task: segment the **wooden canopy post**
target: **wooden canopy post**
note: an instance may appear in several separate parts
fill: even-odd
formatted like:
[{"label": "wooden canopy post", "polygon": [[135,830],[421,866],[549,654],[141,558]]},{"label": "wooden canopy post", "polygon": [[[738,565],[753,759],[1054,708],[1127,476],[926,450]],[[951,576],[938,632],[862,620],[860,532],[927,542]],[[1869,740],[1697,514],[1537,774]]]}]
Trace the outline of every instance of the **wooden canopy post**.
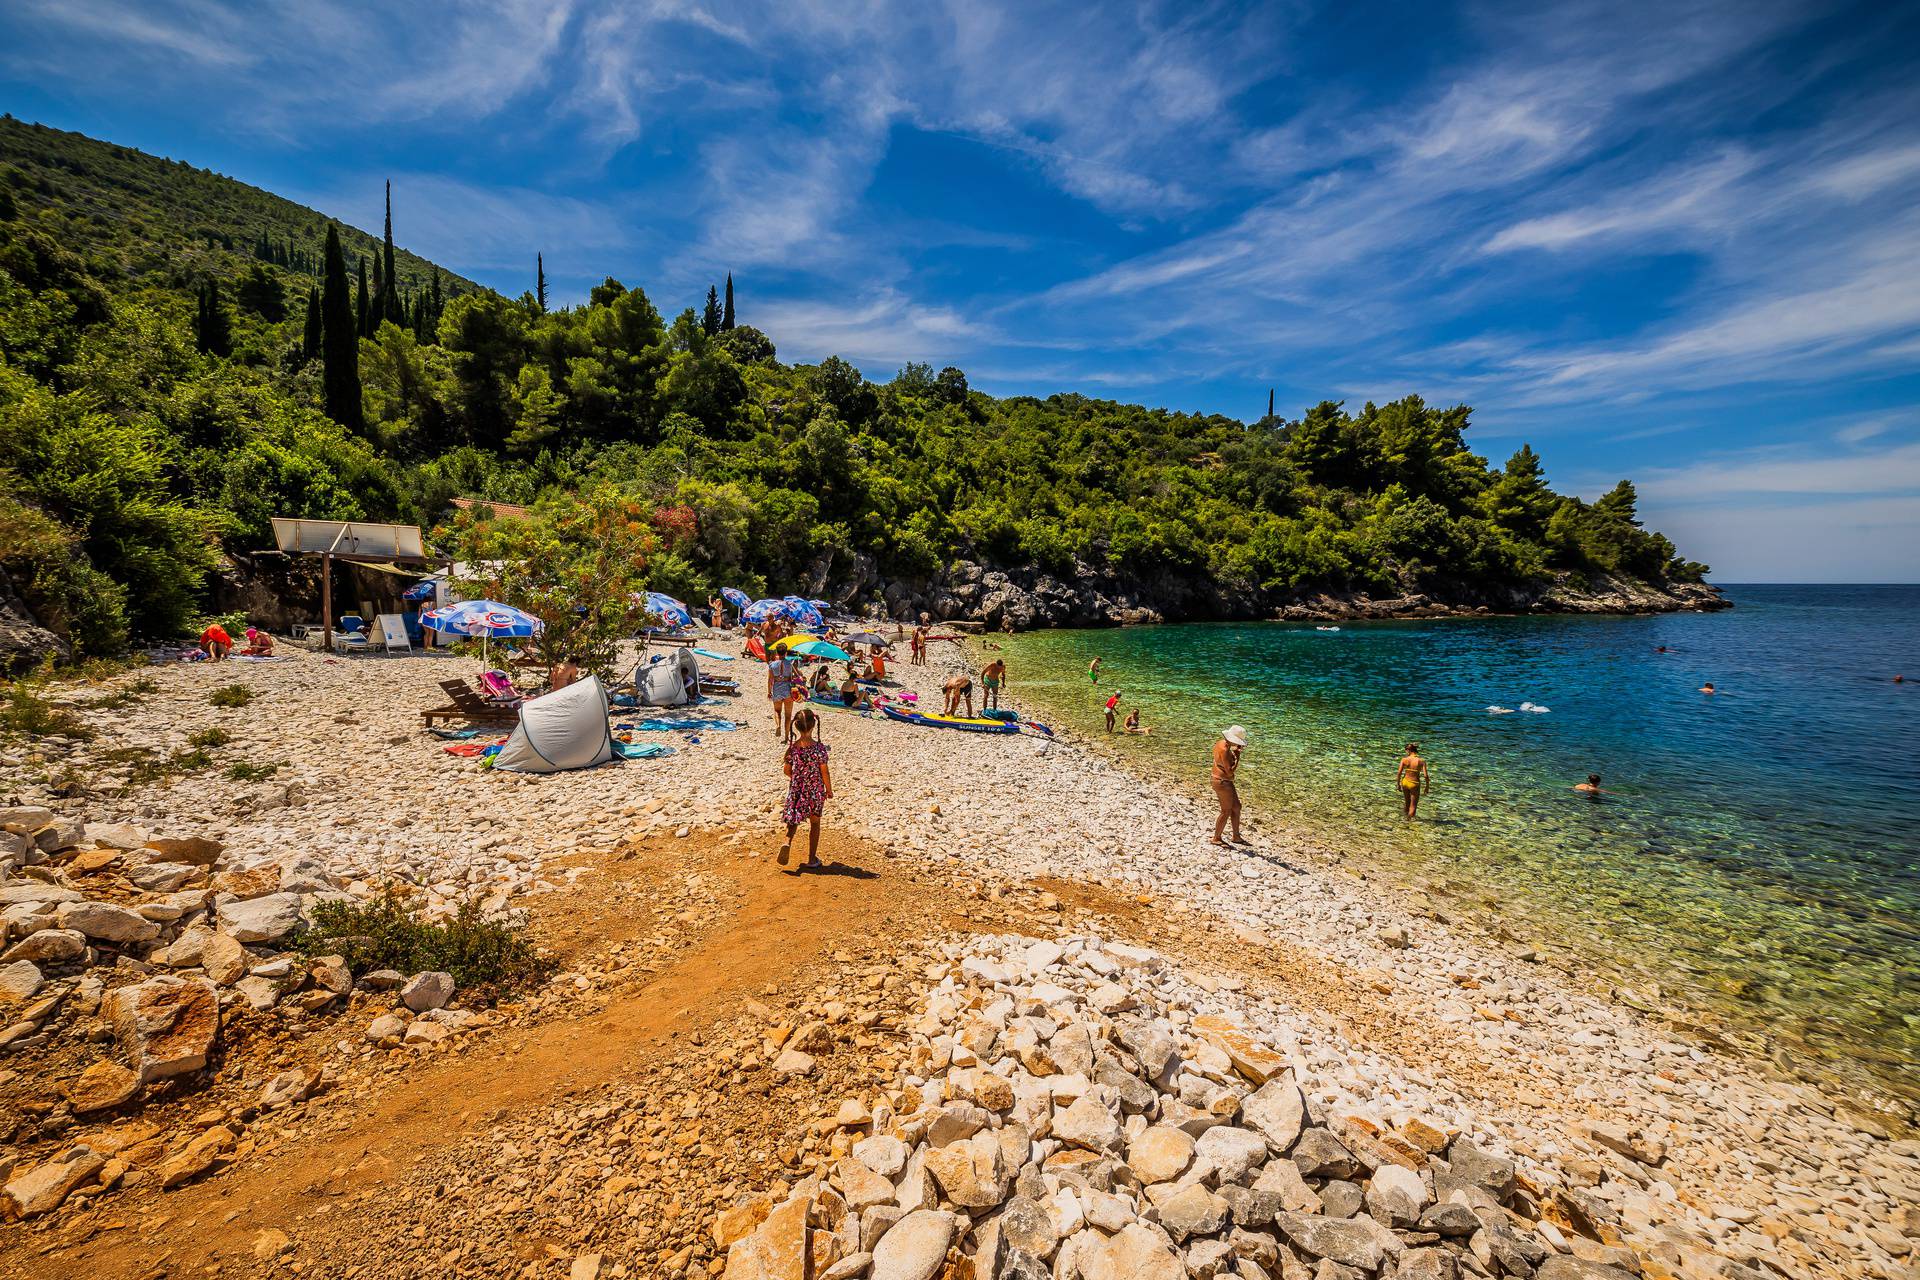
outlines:
[{"label": "wooden canopy post", "polygon": [[322,553],[322,602],[323,624],[323,647],[328,653],[333,651],[333,643],[331,630],[333,618],[331,606],[330,567],[332,557],[330,553]]}]

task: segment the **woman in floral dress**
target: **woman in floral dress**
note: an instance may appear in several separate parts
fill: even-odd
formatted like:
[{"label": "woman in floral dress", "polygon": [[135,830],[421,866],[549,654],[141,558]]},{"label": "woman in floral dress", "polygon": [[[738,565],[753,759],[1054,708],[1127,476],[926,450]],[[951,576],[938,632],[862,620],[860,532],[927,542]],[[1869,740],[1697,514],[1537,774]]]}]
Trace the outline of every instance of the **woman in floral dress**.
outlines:
[{"label": "woman in floral dress", "polygon": [[792,842],[802,821],[809,823],[809,846],[807,862],[793,872],[823,865],[817,856],[824,803],[833,793],[828,761],[829,747],[813,737],[820,721],[818,715],[809,708],[802,708],[793,716],[792,727],[796,737],[785,749],[784,771],[789,780],[789,790],[783,812],[787,838],[780,849],[776,862],[783,867],[790,861]]}]

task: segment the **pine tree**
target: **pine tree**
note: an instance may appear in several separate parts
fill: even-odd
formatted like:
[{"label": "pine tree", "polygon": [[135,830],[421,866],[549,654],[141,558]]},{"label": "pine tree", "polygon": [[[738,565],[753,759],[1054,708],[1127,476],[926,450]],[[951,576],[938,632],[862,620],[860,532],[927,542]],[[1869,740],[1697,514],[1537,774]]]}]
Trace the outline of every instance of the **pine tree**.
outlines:
[{"label": "pine tree", "polygon": [[734,287],[730,271],[726,276],[722,324],[722,330],[731,330],[735,328],[735,316]]},{"label": "pine tree", "polygon": [[395,252],[392,229],[391,194],[391,181],[386,182],[386,209],[384,243],[384,267],[385,293],[382,317],[398,324],[404,323],[405,315],[400,296],[395,263]]},{"label": "pine tree", "polygon": [[357,332],[360,337],[371,336],[369,292],[368,287],[368,264],[364,255],[359,255],[358,260],[358,282],[355,306],[355,319]]},{"label": "pine tree", "polygon": [[544,274],[543,255],[536,253],[536,289],[535,294],[537,306],[540,312],[544,314],[548,308],[548,300],[546,280]]},{"label": "pine tree", "polygon": [[[358,333],[349,283],[337,226],[329,224],[325,252],[325,277],[322,304],[324,375],[324,408],[329,417],[346,427],[358,430],[362,424],[361,388],[358,367]],[[365,297],[363,276],[362,303]]]},{"label": "pine tree", "polygon": [[705,305],[702,321],[702,326],[706,334],[710,336],[719,332],[722,324],[722,312],[716,288],[710,286]]},{"label": "pine tree", "polygon": [[229,317],[221,302],[217,281],[209,280],[202,285],[198,295],[194,327],[195,342],[200,351],[217,356],[225,356],[231,353],[231,337]]},{"label": "pine tree", "polygon": [[322,318],[320,292],[318,286],[312,286],[307,297],[306,317],[302,348],[303,358],[310,361],[320,353],[322,338]]}]

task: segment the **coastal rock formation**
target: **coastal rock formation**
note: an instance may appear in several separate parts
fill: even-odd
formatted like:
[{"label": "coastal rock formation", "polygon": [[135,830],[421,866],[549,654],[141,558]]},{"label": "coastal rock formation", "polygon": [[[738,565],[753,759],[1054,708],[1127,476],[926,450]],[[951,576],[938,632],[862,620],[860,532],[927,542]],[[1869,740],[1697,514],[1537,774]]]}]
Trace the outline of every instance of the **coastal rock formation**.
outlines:
[{"label": "coastal rock formation", "polygon": [[820,587],[832,598],[856,608],[870,600],[888,618],[976,622],[994,630],[1009,622],[1015,630],[1184,621],[1321,621],[1531,613],[1642,613],[1715,610],[1730,607],[1714,587],[1699,583],[1653,583],[1599,575],[1585,581],[1564,573],[1523,586],[1463,582],[1382,597],[1356,593],[1279,593],[1190,573],[1118,574],[1079,561],[1063,576],[1038,567],[1002,568],[961,560],[925,581],[883,580],[866,564]]}]

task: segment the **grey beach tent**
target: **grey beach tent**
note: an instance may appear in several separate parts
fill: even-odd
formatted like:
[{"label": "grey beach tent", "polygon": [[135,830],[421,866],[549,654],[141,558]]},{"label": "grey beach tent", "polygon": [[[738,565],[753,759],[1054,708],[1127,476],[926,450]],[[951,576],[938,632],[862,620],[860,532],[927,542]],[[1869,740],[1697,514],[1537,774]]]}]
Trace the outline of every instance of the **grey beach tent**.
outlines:
[{"label": "grey beach tent", "polygon": [[520,707],[520,721],[493,761],[493,769],[535,773],[548,773],[596,766],[617,758],[608,722],[606,693],[598,677],[591,675],[560,689],[529,700]]},{"label": "grey beach tent", "polygon": [[699,666],[694,654],[688,649],[675,649],[648,660],[643,658],[636,667],[633,682],[637,703],[643,706],[681,706],[693,701],[698,695]]}]

